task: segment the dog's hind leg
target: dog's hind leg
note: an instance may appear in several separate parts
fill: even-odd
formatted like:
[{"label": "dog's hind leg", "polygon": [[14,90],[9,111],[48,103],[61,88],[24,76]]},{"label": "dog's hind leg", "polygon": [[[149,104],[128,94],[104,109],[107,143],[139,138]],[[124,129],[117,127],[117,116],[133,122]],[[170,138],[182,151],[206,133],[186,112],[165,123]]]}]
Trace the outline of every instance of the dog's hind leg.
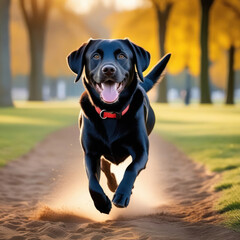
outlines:
[{"label": "dog's hind leg", "polygon": [[112,173],[110,169],[111,167],[111,163],[108,161],[103,157],[101,157],[101,169],[105,175],[107,179],[107,184],[109,189],[113,192],[115,192],[118,186],[116,178],[114,173]]}]

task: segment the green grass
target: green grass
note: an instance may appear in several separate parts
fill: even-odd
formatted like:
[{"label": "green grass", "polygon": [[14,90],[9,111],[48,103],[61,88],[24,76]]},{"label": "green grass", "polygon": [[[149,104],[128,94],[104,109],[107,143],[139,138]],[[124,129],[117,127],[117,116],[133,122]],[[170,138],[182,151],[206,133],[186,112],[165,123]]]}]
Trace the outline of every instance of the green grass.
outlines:
[{"label": "green grass", "polygon": [[[215,105],[217,106],[204,106],[192,105],[188,107],[180,105],[163,105],[155,104],[153,105],[157,118],[157,122],[155,129],[165,138],[175,144],[194,160],[203,164],[210,170],[221,173],[222,177],[221,181],[215,186],[215,190],[222,193],[221,197],[216,204],[216,209],[225,216],[225,223],[230,227],[240,231],[240,106],[234,106],[230,107]],[[77,124],[77,118],[79,110],[79,105],[76,100],[75,102],[15,102],[15,108],[0,108],[0,166],[4,166],[7,162],[20,156],[26,153],[48,134],[65,126],[73,124]]]},{"label": "green grass", "polygon": [[157,122],[155,129],[165,138],[176,145],[195,161],[203,164],[211,171],[221,173],[222,175],[221,181],[215,186],[215,190],[222,192],[220,199],[216,204],[216,208],[225,218],[225,224],[232,228],[240,231],[240,106],[225,106],[217,105],[213,106],[205,105],[206,106],[192,105],[187,107],[180,105],[161,105],[155,104],[153,105],[157,118]]},{"label": "green grass", "polygon": [[70,102],[18,102],[15,103],[16,108],[0,108],[0,166],[4,166],[7,162],[16,158],[26,153],[48,134],[61,128],[65,126],[77,123],[77,118],[79,110],[79,105],[76,100],[74,103]]}]

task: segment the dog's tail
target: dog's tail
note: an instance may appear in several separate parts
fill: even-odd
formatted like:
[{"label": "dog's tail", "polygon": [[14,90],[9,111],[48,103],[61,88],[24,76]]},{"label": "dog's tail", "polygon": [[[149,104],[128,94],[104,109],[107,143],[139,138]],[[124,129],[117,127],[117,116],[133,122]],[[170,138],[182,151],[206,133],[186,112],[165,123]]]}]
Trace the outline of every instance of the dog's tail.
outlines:
[{"label": "dog's tail", "polygon": [[164,76],[163,72],[171,56],[171,54],[166,54],[151,70],[149,74],[144,78],[144,82],[141,82],[140,85],[147,93],[158,81],[161,81]]}]

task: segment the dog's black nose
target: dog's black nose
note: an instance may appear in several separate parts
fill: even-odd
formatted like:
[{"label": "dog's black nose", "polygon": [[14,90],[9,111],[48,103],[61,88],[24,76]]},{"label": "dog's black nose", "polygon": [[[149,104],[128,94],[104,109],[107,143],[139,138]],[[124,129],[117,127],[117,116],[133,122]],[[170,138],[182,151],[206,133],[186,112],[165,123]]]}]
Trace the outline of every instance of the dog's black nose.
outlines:
[{"label": "dog's black nose", "polygon": [[102,70],[103,74],[109,77],[114,75],[116,71],[116,68],[112,65],[109,64],[104,66],[103,65]]}]

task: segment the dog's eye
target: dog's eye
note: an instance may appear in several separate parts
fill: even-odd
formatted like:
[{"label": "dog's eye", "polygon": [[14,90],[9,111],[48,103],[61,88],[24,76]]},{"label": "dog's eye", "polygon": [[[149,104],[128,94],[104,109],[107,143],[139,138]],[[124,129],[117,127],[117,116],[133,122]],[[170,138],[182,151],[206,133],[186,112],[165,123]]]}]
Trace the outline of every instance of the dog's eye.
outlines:
[{"label": "dog's eye", "polygon": [[125,59],[127,57],[123,54],[121,52],[118,56],[117,55],[118,59]]},{"label": "dog's eye", "polygon": [[99,60],[101,58],[100,54],[96,53],[97,54],[94,54],[92,58],[95,60]]}]

